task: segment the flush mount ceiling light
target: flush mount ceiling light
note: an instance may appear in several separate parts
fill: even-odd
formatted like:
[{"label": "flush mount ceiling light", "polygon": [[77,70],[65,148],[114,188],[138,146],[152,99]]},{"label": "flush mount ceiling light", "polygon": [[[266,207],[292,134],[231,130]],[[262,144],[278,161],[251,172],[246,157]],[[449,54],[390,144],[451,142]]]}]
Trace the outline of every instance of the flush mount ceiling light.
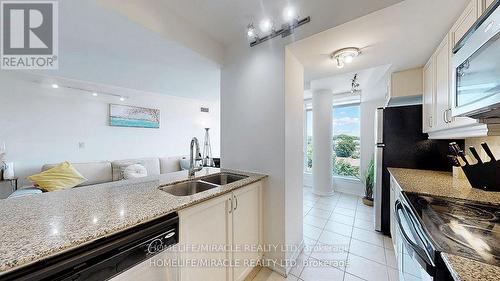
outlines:
[{"label": "flush mount ceiling light", "polygon": [[284,22],[279,30],[275,30],[274,21],[271,19],[266,19],[262,20],[258,26],[263,36],[264,37],[260,37],[252,23],[247,26],[247,37],[251,40],[250,47],[252,47],[269,40],[275,37],[280,36],[283,38],[288,36],[292,34],[296,28],[309,22],[310,22],[310,17],[306,17],[302,19],[299,19],[299,15],[294,7],[286,7],[283,12],[283,18]]},{"label": "flush mount ceiling light", "polygon": [[353,47],[350,47],[346,48],[340,49],[334,52],[330,55],[330,58],[336,62],[338,68],[343,68],[345,65],[345,63],[351,63],[354,59],[355,58],[361,54],[361,50],[359,48]]}]

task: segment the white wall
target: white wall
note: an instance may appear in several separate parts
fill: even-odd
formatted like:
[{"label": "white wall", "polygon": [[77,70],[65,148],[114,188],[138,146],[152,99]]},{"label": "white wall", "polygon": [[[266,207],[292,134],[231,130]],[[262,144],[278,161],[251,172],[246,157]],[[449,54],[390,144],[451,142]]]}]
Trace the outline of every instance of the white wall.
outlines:
[{"label": "white wall", "polygon": [[[229,49],[221,74],[221,149],[222,167],[260,172],[269,175],[268,183],[264,190],[264,244],[279,245],[300,243],[301,235],[302,215],[296,216],[297,209],[301,208],[302,194],[301,182],[302,172],[302,102],[303,84],[298,86],[299,78],[290,86],[292,90],[285,95],[285,43],[277,40],[250,49],[247,45],[236,45]],[[279,250],[275,252],[264,253],[267,261],[276,260],[279,264],[269,266],[283,274],[287,269],[280,263],[290,254]],[[302,67],[292,58],[295,71],[289,73],[290,77],[297,77],[296,71],[300,71]],[[295,193],[297,197],[286,197]]]},{"label": "white wall", "polygon": [[[303,174],[303,141],[302,143],[304,118],[303,109],[303,101],[302,97],[304,90],[304,69],[302,65],[290,51],[286,48],[285,53],[285,155],[285,242],[290,245],[301,246],[303,239],[303,226],[302,222],[303,214],[303,194],[302,190]],[[285,253],[288,260],[295,259],[301,249],[291,249]]]},{"label": "white wall", "polygon": [[[7,148],[7,160],[15,162],[15,173],[21,178],[37,172],[44,163],[56,163],[66,160],[73,162],[126,159],[126,158],[189,155],[189,141],[194,136],[198,137],[202,146],[205,126],[211,127],[211,138],[213,155],[218,157],[220,144],[219,115],[219,101],[204,101],[122,89],[115,89],[118,94],[130,96],[126,101],[122,102],[116,97],[92,97],[90,93],[66,88],[52,89],[49,85],[32,82],[34,77],[23,74],[14,74],[3,71],[0,75],[0,142],[5,140]],[[160,129],[112,127],[108,125],[108,111],[109,103],[119,103],[160,109],[161,118]],[[210,114],[200,112],[200,106],[210,107]],[[85,148],[79,148],[79,142],[85,142]],[[101,85],[87,84],[95,89]]]},{"label": "white wall", "polygon": [[[221,164],[223,168],[228,168],[259,172],[269,175],[267,186],[263,189],[264,229],[264,244],[284,245],[285,241],[285,194],[284,190],[285,182],[285,170],[284,166],[285,156],[284,140],[285,136],[284,73],[284,48],[270,49],[262,47],[249,49],[245,47],[241,49],[232,48],[226,57],[221,73]],[[276,259],[280,261],[285,258],[282,252],[268,252],[263,256],[267,259]]]}]

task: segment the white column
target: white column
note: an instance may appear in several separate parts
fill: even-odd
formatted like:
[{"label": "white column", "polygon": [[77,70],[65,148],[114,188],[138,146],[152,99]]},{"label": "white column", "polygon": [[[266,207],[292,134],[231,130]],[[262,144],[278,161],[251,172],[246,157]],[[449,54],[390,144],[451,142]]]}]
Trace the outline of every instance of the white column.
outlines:
[{"label": "white column", "polygon": [[312,169],[313,173],[313,193],[318,195],[325,196],[331,195],[334,192],[332,184],[332,132],[332,96],[333,94],[331,90],[314,90],[312,97],[313,109],[313,165]]}]

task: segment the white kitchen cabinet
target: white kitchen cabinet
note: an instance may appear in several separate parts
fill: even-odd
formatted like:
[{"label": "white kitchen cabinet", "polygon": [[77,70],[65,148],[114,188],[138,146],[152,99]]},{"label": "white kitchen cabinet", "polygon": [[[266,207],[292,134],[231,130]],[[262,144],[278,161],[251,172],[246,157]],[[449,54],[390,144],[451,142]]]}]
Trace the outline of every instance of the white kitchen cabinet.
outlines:
[{"label": "white kitchen cabinet", "polygon": [[455,72],[452,61],[453,57],[452,50],[458,41],[459,42],[479,17],[483,10],[484,5],[491,5],[484,0],[472,0],[455,23],[447,35],[438,46],[435,52],[424,68],[423,83],[424,92],[423,101],[423,132],[428,133],[430,138],[435,139],[448,139],[484,136],[489,134],[487,126],[474,119],[465,117],[452,117],[452,109],[455,105]]},{"label": "white kitchen cabinet", "polygon": [[423,100],[422,98],[423,104],[423,132],[427,133],[434,129],[434,105],[435,87],[434,83],[435,81],[434,76],[435,78],[435,67],[434,56],[432,56],[424,67],[423,70]]},{"label": "white kitchen cabinet", "polygon": [[[450,59],[449,65],[450,81],[450,88],[449,97],[450,111],[455,104],[455,99],[456,89],[455,78],[456,72],[453,67],[452,58],[452,50],[456,44],[465,34],[475,22],[479,17],[481,13],[481,5],[478,3],[485,3],[484,0],[472,0],[468,5],[465,10],[454,25],[451,30],[449,35],[450,39],[449,51]],[[448,119],[452,128],[465,126],[470,125],[474,125],[478,123],[475,119],[464,117],[452,117],[450,112],[448,114]]]},{"label": "white kitchen cabinet", "polygon": [[395,216],[395,204],[400,195],[402,191],[401,188],[394,179],[391,174],[390,181],[390,228],[393,246],[395,250],[397,241],[396,239],[397,235],[396,236],[397,230],[397,222]]},{"label": "white kitchen cabinet", "polygon": [[478,12],[479,7],[478,3],[483,0],[471,0],[464,11],[456,22],[452,27],[450,32],[451,38],[451,46],[455,46],[466,33],[479,17],[480,15],[479,10]]},{"label": "white kitchen cabinet", "polygon": [[485,12],[491,5],[492,3],[493,5],[494,0],[478,0],[479,6],[478,5],[479,9],[479,12],[480,10],[481,14]]},{"label": "white kitchen cabinet", "polygon": [[449,102],[450,90],[450,57],[448,36],[446,36],[441,43],[435,53],[435,83],[436,87],[435,96],[435,106],[434,106],[436,114],[434,130],[438,130],[447,129],[449,126],[450,120],[449,116],[450,106]]},{"label": "white kitchen cabinet", "polygon": [[386,95],[386,100],[388,101],[393,98],[404,98],[421,96],[423,91],[422,86],[422,68],[415,68],[402,71],[395,72],[391,74],[391,78],[389,82],[388,89]]},{"label": "white kitchen cabinet", "polygon": [[[217,261],[231,260],[231,253],[216,249],[208,251],[192,249],[187,248],[217,245],[232,245],[232,223],[231,206],[232,194],[227,194],[183,210],[179,211],[179,220],[180,234],[179,245],[182,250],[179,255],[182,262],[204,262],[213,260]],[[207,266],[183,264],[180,269],[180,280],[187,281],[196,281],[201,280],[214,281],[229,280],[231,272],[230,267],[218,266]]]},{"label": "white kitchen cabinet", "polygon": [[244,280],[253,269],[250,263],[257,262],[260,258],[260,253],[256,250],[260,244],[261,234],[260,232],[261,228],[260,224],[261,220],[260,191],[259,183],[236,190],[233,194],[234,211],[232,212],[233,216],[233,244],[235,248],[233,259],[238,262],[233,271],[233,280],[240,281]]},{"label": "white kitchen cabinet", "polygon": [[[180,247],[188,247],[217,246],[218,249],[194,251],[182,251],[179,255],[182,262],[194,261],[200,262],[213,261],[229,261],[234,264],[239,263],[235,267],[219,265],[215,266],[195,266],[183,265],[180,270],[180,281],[196,281],[200,280],[217,281],[244,280],[252,270],[255,264],[261,257],[261,252],[255,251],[261,243],[261,182],[257,182],[227,194],[179,211],[180,238],[179,243]],[[220,249],[229,249],[224,252]]]}]

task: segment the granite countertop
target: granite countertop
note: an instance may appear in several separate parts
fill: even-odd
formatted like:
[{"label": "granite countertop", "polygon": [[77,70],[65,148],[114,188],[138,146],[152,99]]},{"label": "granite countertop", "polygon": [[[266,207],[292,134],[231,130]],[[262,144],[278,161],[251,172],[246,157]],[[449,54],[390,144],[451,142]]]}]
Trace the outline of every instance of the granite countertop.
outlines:
[{"label": "granite countertop", "polygon": [[488,264],[462,257],[451,254],[445,253],[440,253],[444,261],[450,270],[452,275],[455,280],[466,281],[497,281],[500,275],[500,267]]},{"label": "granite countertop", "polygon": [[[472,188],[467,179],[458,179],[453,177],[452,173],[409,169],[393,168],[388,168],[389,171],[403,191],[426,195],[447,197],[463,199],[486,203],[500,204],[500,192],[488,192]],[[500,275],[500,267],[493,265],[484,263],[467,258],[447,253],[440,253],[444,261],[456,281],[475,281],[479,280],[490,281],[497,280]]]},{"label": "granite countertop", "polygon": [[465,179],[458,179],[453,177],[452,173],[446,172],[428,171],[422,170],[395,168],[388,168],[389,171],[404,191],[409,192],[427,195],[457,198],[487,203],[500,204],[500,192],[488,192],[472,188],[468,181]]},{"label": "granite countertop", "polygon": [[201,171],[196,173],[196,179],[222,172],[231,172],[248,176],[248,178],[226,185],[214,188],[194,195],[183,197],[174,196],[158,188],[162,186],[188,180],[188,174],[186,170],[137,180],[114,182],[47,193],[30,196],[0,200],[0,216],[2,220],[0,227],[0,276],[9,271],[47,258],[86,244],[95,240],[152,220],[195,204],[263,179],[265,175],[236,171],[223,170],[212,168],[205,168]]}]

